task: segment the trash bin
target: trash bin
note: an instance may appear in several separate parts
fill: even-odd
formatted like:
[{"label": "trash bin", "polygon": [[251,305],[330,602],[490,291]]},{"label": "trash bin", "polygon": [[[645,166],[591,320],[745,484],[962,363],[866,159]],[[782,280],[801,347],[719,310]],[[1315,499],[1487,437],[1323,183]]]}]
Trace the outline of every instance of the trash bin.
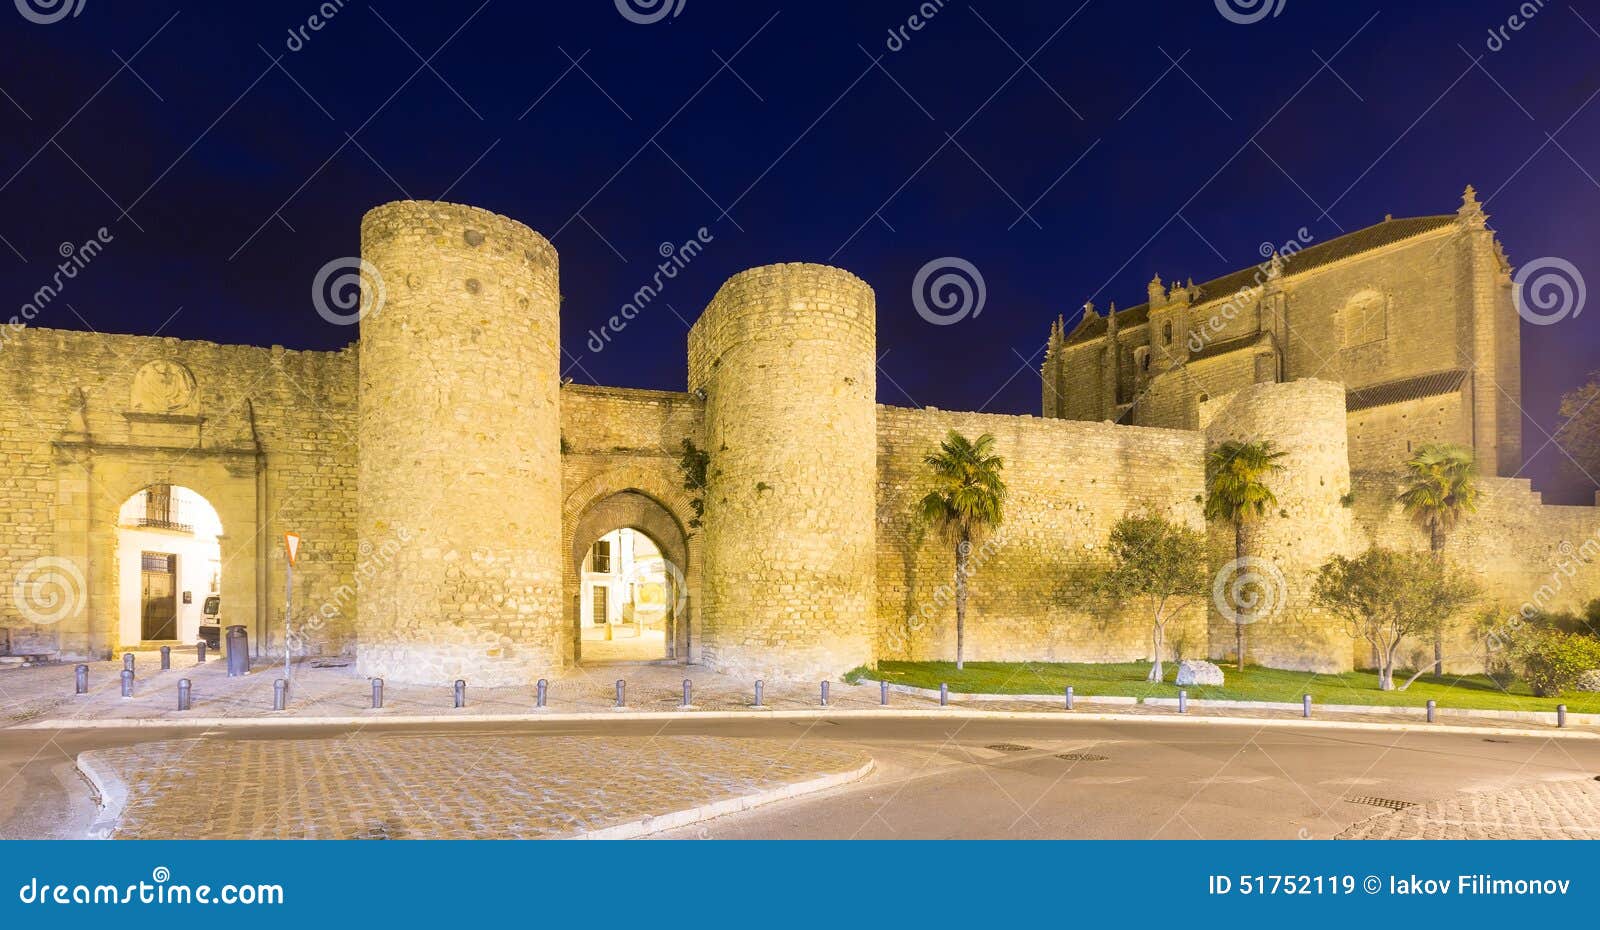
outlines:
[{"label": "trash bin", "polygon": [[231,625],[226,628],[226,656],[228,677],[237,677],[247,675],[249,668],[248,634],[244,625]]}]

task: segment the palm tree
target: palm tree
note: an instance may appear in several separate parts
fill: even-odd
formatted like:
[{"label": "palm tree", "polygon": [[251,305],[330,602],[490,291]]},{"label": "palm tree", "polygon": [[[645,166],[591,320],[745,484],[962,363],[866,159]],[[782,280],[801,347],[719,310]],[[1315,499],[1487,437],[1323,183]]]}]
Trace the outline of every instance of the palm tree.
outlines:
[{"label": "palm tree", "polygon": [[[1240,562],[1246,557],[1248,524],[1265,514],[1269,508],[1277,505],[1276,497],[1264,481],[1268,475],[1283,470],[1277,461],[1287,453],[1275,448],[1271,441],[1247,442],[1227,440],[1209,452],[1207,462],[1207,497],[1205,503],[1205,514],[1208,519],[1224,520],[1234,525],[1235,561]],[[1242,672],[1245,662],[1245,644],[1244,627],[1248,620],[1235,614],[1237,665]]]},{"label": "palm tree", "polygon": [[[1469,512],[1475,511],[1479,492],[1476,482],[1476,465],[1473,451],[1462,446],[1447,444],[1426,444],[1404,463],[1410,481],[1398,498],[1405,511],[1429,537],[1430,551],[1435,559],[1441,559],[1449,535]],[[1435,626],[1434,655],[1434,675],[1442,674],[1443,646],[1443,623]]]},{"label": "palm tree", "polygon": [[1000,475],[1004,465],[1002,457],[993,454],[995,438],[986,432],[973,442],[952,429],[938,451],[928,454],[924,462],[933,473],[934,487],[920,502],[919,509],[924,519],[940,528],[945,537],[955,544],[956,669],[964,668],[964,636],[968,567],[972,544],[1001,523],[1007,489]]}]

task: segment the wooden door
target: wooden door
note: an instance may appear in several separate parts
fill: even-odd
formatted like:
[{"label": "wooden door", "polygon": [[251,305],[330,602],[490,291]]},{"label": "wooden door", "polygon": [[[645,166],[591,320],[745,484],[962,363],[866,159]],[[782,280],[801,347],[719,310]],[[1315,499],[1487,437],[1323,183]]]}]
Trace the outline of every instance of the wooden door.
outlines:
[{"label": "wooden door", "polygon": [[141,637],[145,641],[177,640],[176,615],[177,611],[176,558],[174,554],[165,553],[143,552],[142,557],[142,580]]}]

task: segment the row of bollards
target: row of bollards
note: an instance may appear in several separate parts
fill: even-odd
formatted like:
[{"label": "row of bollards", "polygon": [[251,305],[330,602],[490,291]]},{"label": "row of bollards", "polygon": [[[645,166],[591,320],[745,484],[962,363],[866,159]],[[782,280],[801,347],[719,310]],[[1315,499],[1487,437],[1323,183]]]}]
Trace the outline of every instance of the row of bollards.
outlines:
[{"label": "row of bollards", "polygon": [[[134,697],[135,659],[134,653],[125,653],[120,677],[121,697]],[[281,678],[274,681],[273,711],[284,711],[287,705],[289,683]],[[89,694],[89,668],[87,664],[77,664],[74,669],[75,695]],[[192,708],[192,682],[185,678],[178,681],[178,710],[185,711]],[[371,707],[380,710],[384,705],[384,680],[374,677],[371,681]],[[537,685],[536,708],[542,710],[548,707],[548,680],[539,678]],[[454,708],[466,707],[466,680],[459,679],[454,682]],[[693,708],[692,679],[683,679],[680,709]],[[615,681],[615,708],[626,709],[626,679]],[[1555,708],[1557,728],[1568,728],[1568,708],[1564,703]],[[753,707],[764,707],[764,681],[755,680]],[[1437,723],[1438,704],[1430,698],[1425,705],[1427,723]],[[1312,695],[1302,694],[1301,716],[1306,719],[1312,718]],[[1188,694],[1186,689],[1179,689],[1177,713],[1188,714]],[[820,706],[829,707],[830,683],[824,680],[820,684]],[[1074,686],[1065,686],[1065,710],[1073,711],[1075,703]],[[949,685],[941,682],[939,689],[939,706],[949,707]],[[880,682],[880,706],[889,707],[889,682]],[[170,669],[170,646],[161,648],[161,669]],[[198,643],[200,661],[205,661],[205,642]]]}]

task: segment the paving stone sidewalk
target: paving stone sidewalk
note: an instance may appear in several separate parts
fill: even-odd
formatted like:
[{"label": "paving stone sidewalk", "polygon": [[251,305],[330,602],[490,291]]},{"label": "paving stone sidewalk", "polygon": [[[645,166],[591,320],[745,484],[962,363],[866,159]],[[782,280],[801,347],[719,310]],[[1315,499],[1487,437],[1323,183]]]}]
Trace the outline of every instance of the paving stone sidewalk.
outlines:
[{"label": "paving stone sidewalk", "polygon": [[[382,710],[371,709],[371,682],[356,674],[353,659],[309,659],[296,662],[292,673],[289,706],[286,712],[273,712],[273,681],[283,676],[283,666],[259,660],[247,677],[227,678],[225,663],[214,654],[201,666],[191,649],[173,653],[171,670],[161,671],[157,652],[136,653],[134,697],[120,697],[121,660],[90,663],[90,693],[74,695],[73,664],[0,669],[0,727],[68,721],[181,721],[187,718],[278,719],[358,718],[379,721],[387,717],[415,716],[460,717],[530,714],[536,707],[536,687],[480,688],[468,683],[466,708],[453,708],[452,682],[429,685],[386,683]],[[762,707],[754,705],[753,684],[695,666],[642,664],[579,666],[549,680],[547,707],[549,714],[615,712],[615,680],[626,679],[626,708],[632,712],[680,712],[683,679],[692,681],[693,711],[766,713],[771,711],[820,710],[820,682],[766,681]],[[1063,701],[1025,698],[962,701],[952,696],[951,709],[1066,715]],[[878,685],[830,682],[830,710],[881,710]],[[1189,717],[1270,720],[1299,719],[1299,710],[1210,706],[1196,700],[1189,706]],[[1079,695],[1077,712],[1164,717],[1176,716],[1174,705],[1116,703]],[[1516,730],[1549,726],[1521,720],[1462,716],[1440,708],[1440,724]],[[1317,719],[1390,725],[1422,723],[1420,707],[1413,719],[1386,713],[1316,711]],[[938,700],[931,695],[891,692],[890,708],[938,710]],[[180,678],[192,681],[192,710],[183,713],[175,709]]]},{"label": "paving stone sidewalk", "polygon": [[1550,782],[1501,792],[1461,795],[1380,815],[1345,828],[1336,838],[1346,839],[1600,839],[1600,781],[1585,779]]},{"label": "paving stone sidewalk", "polygon": [[718,804],[741,804],[765,793],[786,793],[806,784],[819,788],[865,774],[870,761],[865,753],[848,748],[697,736],[661,737],[491,736],[429,737],[358,734],[349,737],[313,740],[172,740],[86,753],[80,764],[126,793],[126,804],[112,834],[113,838],[516,839],[569,837],[653,818],[663,828],[690,821],[661,819]]}]

